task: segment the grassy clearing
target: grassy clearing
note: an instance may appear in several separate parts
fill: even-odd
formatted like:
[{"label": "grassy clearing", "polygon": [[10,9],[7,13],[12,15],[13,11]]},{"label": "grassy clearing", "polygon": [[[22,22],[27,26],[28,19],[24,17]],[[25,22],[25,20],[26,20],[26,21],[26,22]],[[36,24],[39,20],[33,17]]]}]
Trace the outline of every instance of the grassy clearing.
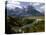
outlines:
[{"label": "grassy clearing", "polygon": [[[24,30],[25,33],[32,32],[44,32],[44,28],[45,30],[44,26],[45,26],[44,23],[45,25],[44,21],[45,23],[44,16],[34,16],[22,17],[13,17],[15,16],[9,17],[8,15],[7,19],[8,21],[7,22],[10,27],[11,27],[10,30],[14,32],[18,33],[19,32],[20,34],[19,30],[20,28],[22,33]],[[37,19],[44,19],[42,20],[38,20],[38,21],[37,23]],[[11,28],[15,27],[14,28],[14,29]],[[34,23],[33,24],[33,22],[34,22]],[[23,27],[25,28],[22,28]],[[11,30],[11,29],[12,29],[13,30]],[[17,31],[18,32],[16,32],[16,31]]]}]

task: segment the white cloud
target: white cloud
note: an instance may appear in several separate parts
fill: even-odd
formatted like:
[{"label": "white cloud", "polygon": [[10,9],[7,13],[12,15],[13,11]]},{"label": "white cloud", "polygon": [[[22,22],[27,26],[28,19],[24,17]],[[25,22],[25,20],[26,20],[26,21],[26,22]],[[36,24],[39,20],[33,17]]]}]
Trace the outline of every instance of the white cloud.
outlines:
[{"label": "white cloud", "polygon": [[36,11],[37,10],[42,13],[43,11],[44,13],[45,6],[40,6],[42,7],[36,7]]},{"label": "white cloud", "polygon": [[42,12],[40,13],[44,12],[45,5],[43,3],[39,3],[35,2],[37,3],[33,3],[34,8],[40,12]]},{"label": "white cloud", "polygon": [[7,8],[10,9],[14,9],[15,7],[15,5],[13,4],[7,4]]},{"label": "white cloud", "polygon": [[12,1],[12,2],[15,1],[27,2],[45,2],[45,0],[8,0],[6,0],[11,2]]},{"label": "white cloud", "polygon": [[[16,7],[23,8],[20,6],[20,2],[17,2],[18,1],[22,1],[26,2],[24,1],[28,2],[26,1],[31,2],[30,0],[8,0],[9,1],[7,2],[11,4],[7,4],[7,7],[10,9],[14,9]],[[33,5],[36,9],[37,10],[41,12],[42,12],[43,9],[44,11],[44,6],[41,6],[39,2],[37,3],[38,2],[34,3],[33,4]],[[31,5],[32,5],[32,4],[31,3]],[[15,1],[16,1],[16,2],[15,2]]]},{"label": "white cloud", "polygon": [[7,4],[7,8],[10,9],[15,9],[15,7],[18,7],[22,9],[23,8],[19,5],[9,4]]},{"label": "white cloud", "polygon": [[34,6],[40,5],[40,3],[33,3],[33,7]]},{"label": "white cloud", "polygon": [[16,7],[22,8],[18,5],[20,5],[20,2],[16,2],[12,1],[12,2],[9,1],[7,5],[7,8],[10,9],[14,9]]}]

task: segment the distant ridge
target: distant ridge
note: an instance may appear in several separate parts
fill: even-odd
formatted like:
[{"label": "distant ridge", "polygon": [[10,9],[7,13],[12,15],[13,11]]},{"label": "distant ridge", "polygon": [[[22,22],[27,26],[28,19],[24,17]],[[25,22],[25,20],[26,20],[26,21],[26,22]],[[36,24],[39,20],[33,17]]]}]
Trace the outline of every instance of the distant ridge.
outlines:
[{"label": "distant ridge", "polygon": [[10,9],[12,10],[7,9],[7,16],[43,16],[43,14],[36,10],[32,5],[28,5],[27,8],[27,12],[26,10],[23,6],[23,9],[19,8],[20,7],[15,7],[15,9],[14,10]]}]

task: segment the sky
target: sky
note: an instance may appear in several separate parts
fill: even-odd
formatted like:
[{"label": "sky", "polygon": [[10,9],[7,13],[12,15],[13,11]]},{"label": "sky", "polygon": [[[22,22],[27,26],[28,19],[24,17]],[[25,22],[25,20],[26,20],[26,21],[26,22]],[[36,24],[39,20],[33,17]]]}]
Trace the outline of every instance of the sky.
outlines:
[{"label": "sky", "polygon": [[[22,1],[21,0],[16,0],[16,3],[15,0],[7,0],[8,2],[7,6],[9,9],[14,9],[15,7],[23,8],[21,7],[20,2],[17,2],[17,1],[21,1],[21,2],[24,1],[24,2],[31,2],[30,0],[22,0]],[[40,3],[38,2],[37,3],[34,3],[34,2],[30,3],[30,6],[32,4],[36,10],[38,10],[39,12],[44,12],[44,9],[45,9],[45,4],[40,2]],[[44,1],[42,0],[42,1]],[[33,3],[33,4],[32,3]]]},{"label": "sky", "polygon": [[9,1],[13,1],[11,2],[16,1],[27,2],[44,2],[46,0],[6,0]]}]

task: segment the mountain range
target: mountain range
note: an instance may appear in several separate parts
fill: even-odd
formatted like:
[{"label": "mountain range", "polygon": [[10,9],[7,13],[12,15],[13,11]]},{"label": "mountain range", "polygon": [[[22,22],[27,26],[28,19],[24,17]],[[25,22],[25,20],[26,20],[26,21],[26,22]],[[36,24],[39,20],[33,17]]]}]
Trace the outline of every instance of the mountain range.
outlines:
[{"label": "mountain range", "polygon": [[29,5],[25,7],[28,7],[26,8],[22,7],[22,9],[18,7],[15,7],[14,9],[10,9],[4,8],[8,11],[5,12],[7,12],[7,16],[41,16],[45,15],[41,13],[35,9],[32,5]]}]

